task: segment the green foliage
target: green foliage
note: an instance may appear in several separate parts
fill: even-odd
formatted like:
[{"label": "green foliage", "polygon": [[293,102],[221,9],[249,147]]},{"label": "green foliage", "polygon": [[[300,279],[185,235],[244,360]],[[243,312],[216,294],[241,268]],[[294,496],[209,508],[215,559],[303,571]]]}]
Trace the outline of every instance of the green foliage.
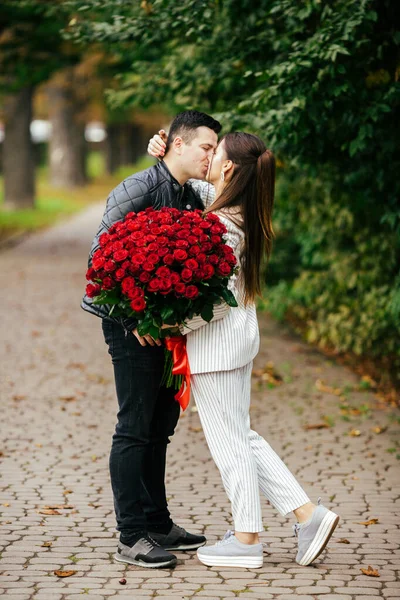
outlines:
[{"label": "green foliage", "polygon": [[298,3],[287,0],[223,0],[182,0],[178,3],[169,0],[135,3],[125,0],[88,0],[83,4],[73,0],[67,3],[76,16],[64,34],[71,40],[101,43],[120,65],[119,77],[107,98],[113,107],[146,106],[155,103],[167,104],[172,110],[194,108],[211,112],[222,120],[226,130],[243,129],[258,133],[276,153],[281,167],[276,207],[277,240],[268,273],[267,306],[282,319],[288,311],[306,324],[308,340],[361,354],[390,355],[399,354],[400,302],[400,224],[399,191],[400,158],[397,148],[400,135],[399,32],[395,29],[399,19],[400,5],[392,0],[308,0]]}]

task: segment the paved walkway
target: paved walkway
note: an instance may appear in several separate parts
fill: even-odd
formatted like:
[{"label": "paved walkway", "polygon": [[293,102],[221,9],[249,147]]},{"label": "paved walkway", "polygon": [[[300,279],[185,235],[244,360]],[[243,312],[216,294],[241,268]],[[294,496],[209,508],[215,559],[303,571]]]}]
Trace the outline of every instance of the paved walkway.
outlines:
[{"label": "paved walkway", "polygon": [[[0,485],[1,561],[0,596],[16,600],[70,600],[120,597],[143,600],[166,597],[176,600],[238,598],[242,599],[353,600],[377,597],[399,598],[399,537],[400,480],[399,414],[379,401],[371,390],[357,391],[359,380],[352,373],[315,352],[261,314],[262,349],[256,360],[252,409],[253,427],[266,437],[288,464],[315,501],[320,494],[326,504],[341,514],[342,521],[328,549],[312,567],[299,567],[294,561],[296,546],[289,519],[282,518],[263,500],[265,531],[261,536],[266,545],[264,567],[258,570],[207,568],[198,563],[194,552],[178,553],[179,565],[173,570],[150,570],[115,563],[112,556],[117,544],[107,462],[116,409],[110,361],[102,339],[99,320],[80,311],[79,304],[84,284],[85,258],[103,209],[96,205],[73,220],[33,237],[0,255],[2,345],[0,354],[2,466]],[[168,486],[170,507],[177,522],[195,532],[205,532],[210,542],[220,538],[231,525],[229,507],[217,471],[209,454],[193,405],[181,419],[168,453]],[[268,380],[267,362],[272,361],[283,382],[274,387]],[[373,578],[360,572],[370,566],[381,574]],[[71,576],[61,578],[54,574],[55,570],[74,571]]]}]

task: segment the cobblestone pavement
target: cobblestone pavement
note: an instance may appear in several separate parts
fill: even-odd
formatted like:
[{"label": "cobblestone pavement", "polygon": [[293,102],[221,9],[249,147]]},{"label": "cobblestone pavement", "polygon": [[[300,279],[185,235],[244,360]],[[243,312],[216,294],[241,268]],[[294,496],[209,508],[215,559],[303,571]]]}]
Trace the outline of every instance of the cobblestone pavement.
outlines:
[{"label": "cobblestone pavement", "polygon": [[[354,374],[314,351],[261,314],[262,348],[254,367],[261,370],[271,360],[284,381],[275,387],[255,376],[252,406],[252,426],[266,437],[291,468],[315,502],[318,496],[343,518],[326,552],[310,567],[300,567],[294,562],[296,547],[289,518],[282,518],[263,500],[265,557],[262,570],[207,568],[199,563],[194,552],[178,553],[179,562],[175,570],[148,570],[116,563],[112,557],[117,541],[108,472],[108,454],[115,421],[116,406],[110,361],[102,339],[100,321],[79,309],[88,249],[103,209],[96,205],[73,220],[36,235],[0,255],[2,302],[1,392],[2,474],[0,484],[1,560],[0,595],[15,600],[64,600],[124,597],[143,600],[165,597],[180,600],[193,598],[258,600],[272,598],[356,600],[375,597],[400,598],[399,570],[399,414],[378,400],[372,390],[354,391],[360,382]],[[192,405],[182,417],[168,452],[168,491],[175,521],[195,532],[204,532],[212,543],[231,527],[229,506],[217,471],[208,452],[197,415]],[[381,577],[371,577],[360,572],[370,566],[379,571]],[[63,578],[56,576],[54,570],[72,570],[75,574]],[[359,522],[377,520],[367,526]],[[125,576],[126,586],[119,582]]]}]

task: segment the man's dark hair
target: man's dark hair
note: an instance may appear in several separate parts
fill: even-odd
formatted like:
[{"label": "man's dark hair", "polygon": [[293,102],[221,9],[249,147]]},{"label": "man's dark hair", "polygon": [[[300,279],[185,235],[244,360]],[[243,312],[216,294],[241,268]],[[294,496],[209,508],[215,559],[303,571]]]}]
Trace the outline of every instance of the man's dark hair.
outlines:
[{"label": "man's dark hair", "polygon": [[201,112],[193,110],[189,110],[180,113],[174,118],[169,131],[167,142],[167,150],[168,150],[174,139],[178,136],[182,138],[185,143],[189,144],[196,137],[196,129],[200,127],[206,127],[218,134],[222,128],[221,124],[210,116]]}]

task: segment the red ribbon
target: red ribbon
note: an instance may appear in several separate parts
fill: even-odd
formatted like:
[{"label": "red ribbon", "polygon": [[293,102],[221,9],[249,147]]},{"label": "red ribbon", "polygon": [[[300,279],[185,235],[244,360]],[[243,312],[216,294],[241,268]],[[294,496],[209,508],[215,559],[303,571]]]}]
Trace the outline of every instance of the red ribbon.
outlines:
[{"label": "red ribbon", "polygon": [[183,410],[187,409],[190,399],[190,368],[186,348],[186,336],[177,336],[173,337],[169,337],[165,339],[165,347],[172,352],[173,363],[172,372],[173,375],[182,375],[183,379],[181,387],[175,396],[175,398],[180,404]]}]

